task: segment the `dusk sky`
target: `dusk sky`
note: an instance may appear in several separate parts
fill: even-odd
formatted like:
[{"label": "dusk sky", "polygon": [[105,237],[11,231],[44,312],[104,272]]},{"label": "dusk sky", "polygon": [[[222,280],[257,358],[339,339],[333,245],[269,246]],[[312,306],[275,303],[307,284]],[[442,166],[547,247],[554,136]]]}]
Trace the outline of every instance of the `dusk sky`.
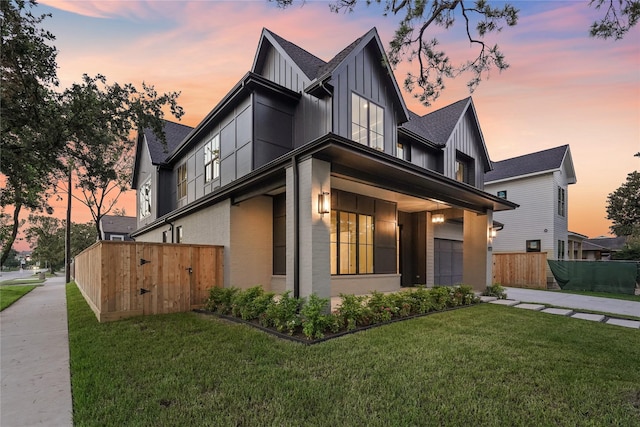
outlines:
[{"label": "dusk sky", "polygon": [[[633,28],[623,41],[605,41],[589,38],[589,25],[603,13],[590,8],[586,1],[512,1],[521,10],[518,25],[488,39],[499,44],[511,68],[501,73],[495,71],[472,94],[491,160],[496,161],[570,143],[578,183],[569,187],[569,230],[593,237],[610,233],[605,209],[607,196],[624,182],[628,173],[639,169],[640,159],[632,155],[640,150],[640,27]],[[36,12],[52,13],[43,26],[55,33],[61,89],[81,80],[82,74],[105,74],[110,83],[153,84],[159,92],[181,91],[179,102],[186,110],[181,122],[194,127],[251,67],[261,31],[264,26],[326,61],[375,25],[385,46],[391,40],[398,17],[382,17],[382,6],[361,4],[353,13],[331,13],[326,1],[308,1],[283,10],[266,1],[69,1],[41,0]],[[408,108],[421,115],[469,96],[465,76],[448,82],[443,94],[431,108],[424,107],[403,91]],[[465,39],[461,20],[450,31],[438,30],[442,47],[459,60],[471,58],[476,52]],[[119,205],[130,215],[136,215],[134,194],[126,194]],[[87,222],[91,217],[82,205],[74,203],[73,222]],[[396,71],[396,79],[401,83],[410,64],[402,64]],[[64,216],[64,202],[54,202],[56,215]]]}]

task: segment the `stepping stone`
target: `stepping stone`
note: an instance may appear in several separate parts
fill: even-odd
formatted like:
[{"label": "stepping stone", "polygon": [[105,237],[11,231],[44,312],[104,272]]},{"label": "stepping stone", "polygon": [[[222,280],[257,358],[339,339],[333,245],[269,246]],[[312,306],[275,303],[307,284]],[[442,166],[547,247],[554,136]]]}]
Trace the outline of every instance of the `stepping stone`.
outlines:
[{"label": "stepping stone", "polygon": [[626,327],[638,329],[640,329],[640,321],[621,319],[610,318],[605,322],[608,324],[616,325]]},{"label": "stepping stone", "polygon": [[548,308],[541,311],[544,313],[546,313],[564,316],[570,316],[573,312],[574,311],[570,309],[552,308]]},{"label": "stepping stone", "polygon": [[520,301],[514,300],[498,299],[500,300],[490,301],[491,304],[495,304],[507,306],[514,306],[520,304]]},{"label": "stepping stone", "polygon": [[537,311],[543,310],[546,307],[543,305],[538,304],[534,304],[522,303],[524,304],[519,304],[514,307],[519,308]]},{"label": "stepping stone", "polygon": [[496,301],[497,299],[497,297],[487,296],[480,296],[481,303],[482,302],[487,302]]},{"label": "stepping stone", "polygon": [[576,313],[570,317],[575,318],[593,321],[597,322],[601,322],[605,319],[604,315],[585,313]]}]

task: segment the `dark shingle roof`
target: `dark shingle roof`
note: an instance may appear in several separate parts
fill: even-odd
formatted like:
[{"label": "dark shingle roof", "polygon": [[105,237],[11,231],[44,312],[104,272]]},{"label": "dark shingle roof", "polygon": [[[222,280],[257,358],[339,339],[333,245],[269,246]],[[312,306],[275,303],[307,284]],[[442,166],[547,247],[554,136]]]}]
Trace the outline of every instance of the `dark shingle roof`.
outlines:
[{"label": "dark shingle roof", "polygon": [[469,103],[471,98],[469,97],[422,116],[410,112],[409,116],[409,121],[403,124],[402,127],[419,135],[427,139],[436,145],[445,146],[456,125]]},{"label": "dark shingle roof", "polygon": [[564,158],[569,147],[567,144],[562,146],[553,148],[533,153],[496,162],[493,162],[493,170],[485,173],[485,183],[520,176],[557,169],[561,167]]},{"label": "dark shingle roof", "polygon": [[148,143],[148,147],[152,160],[152,164],[163,164],[169,156],[180,144],[184,139],[193,129],[192,127],[165,120],[164,130],[167,143],[165,147],[161,141],[154,133],[151,129],[144,129],[144,134]]},{"label": "dark shingle roof", "polygon": [[323,60],[294,44],[272,32],[272,30],[264,29],[269,32],[280,45],[298,66],[307,76],[312,81],[318,74],[318,70],[326,64]]},{"label": "dark shingle roof", "polygon": [[129,234],[136,230],[137,225],[137,221],[135,217],[112,215],[104,215],[101,219],[101,225],[103,233],[110,233]]},{"label": "dark shingle roof", "polygon": [[625,245],[627,240],[627,236],[616,236],[618,237],[606,238],[595,238],[587,239],[583,241],[583,250],[585,250],[585,244],[590,246],[595,244],[596,248],[594,249],[588,248],[588,250],[599,250],[603,249],[610,250],[619,250],[623,249]]},{"label": "dark shingle roof", "polygon": [[341,51],[328,62],[318,69],[316,77],[320,77],[326,74],[330,73],[351,53],[360,42],[364,36],[357,39],[350,44]]}]

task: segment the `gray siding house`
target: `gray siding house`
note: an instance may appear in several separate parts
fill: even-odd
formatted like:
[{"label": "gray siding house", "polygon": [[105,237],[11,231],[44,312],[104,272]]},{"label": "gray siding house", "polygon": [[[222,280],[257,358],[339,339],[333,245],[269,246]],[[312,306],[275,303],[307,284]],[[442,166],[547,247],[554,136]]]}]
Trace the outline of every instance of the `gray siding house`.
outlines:
[{"label": "gray siding house", "polygon": [[[148,129],[139,133],[132,187],[138,191],[138,230],[133,234],[137,241],[224,245],[224,286],[250,287],[258,284],[275,292],[290,290],[297,296],[333,296],[343,293],[364,294],[374,290],[391,291],[403,286],[465,283],[482,290],[491,280],[490,238],[494,212],[517,208],[515,203],[484,192],[484,174],[492,168],[472,100],[468,98],[422,117],[408,111],[392,72],[386,64],[383,46],[375,28],[360,37],[327,62],[264,28],[251,69],[194,129],[166,121],[166,148]],[[438,240],[438,227],[452,227],[460,237],[455,248]]]}]

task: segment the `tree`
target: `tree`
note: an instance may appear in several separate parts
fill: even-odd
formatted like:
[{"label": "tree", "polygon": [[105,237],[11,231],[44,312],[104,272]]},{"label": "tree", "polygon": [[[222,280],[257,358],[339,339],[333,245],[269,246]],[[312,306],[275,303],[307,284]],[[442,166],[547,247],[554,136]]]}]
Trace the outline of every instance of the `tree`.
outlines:
[{"label": "tree", "polygon": [[[417,72],[408,72],[404,82],[404,88],[427,106],[439,97],[445,86],[445,79],[457,77],[464,73],[470,73],[471,77],[466,83],[471,93],[492,68],[502,71],[509,67],[504,55],[497,44],[489,45],[484,40],[488,34],[501,32],[504,26],[516,26],[518,19],[519,10],[509,3],[502,3],[498,6],[493,6],[486,0],[365,0],[366,5],[376,4],[383,5],[383,15],[393,14],[403,16],[387,49],[387,56],[393,68],[405,60],[409,62],[418,61]],[[636,25],[640,16],[640,0],[590,0],[590,6],[599,9],[606,9],[604,17],[592,24],[590,31],[592,37],[618,40],[624,37],[631,28]],[[476,50],[477,54],[473,59],[454,65],[445,51],[440,48],[438,39],[429,34],[435,27],[452,28],[457,19],[462,19],[466,36],[469,42]],[[356,0],[336,0],[329,6],[333,12],[345,11],[353,12],[358,3],[364,2]],[[271,0],[283,8],[292,5],[294,0]]]},{"label": "tree", "polygon": [[96,243],[98,237],[96,234],[95,225],[91,222],[82,224],[72,223],[71,226],[71,257],[74,257],[87,248]]},{"label": "tree", "polygon": [[640,235],[640,172],[635,171],[628,174],[626,182],[613,192],[608,195],[607,202],[607,219],[614,223],[609,227],[613,233],[618,236],[628,236],[634,234]]},{"label": "tree", "polygon": [[58,84],[56,72],[56,49],[49,44],[55,39],[54,35],[38,27],[47,15],[34,16],[30,10],[37,3],[33,0],[0,1],[1,21],[0,72],[0,132],[2,151],[0,158],[0,169],[6,178],[6,186],[0,194],[0,205],[3,209],[12,204],[11,231],[1,240],[3,245],[0,264],[4,263],[15,240],[21,223],[20,217],[23,208],[34,211],[50,210],[46,203],[52,175],[59,165],[58,156],[65,143],[58,138],[60,129],[57,123],[59,115],[57,94],[51,89]]},{"label": "tree", "polygon": [[133,167],[132,163],[134,142],[130,137],[132,131],[144,128],[151,128],[161,140],[165,141],[163,126],[163,108],[168,107],[172,115],[179,119],[183,114],[183,109],[177,104],[178,92],[158,94],[153,87],[142,83],[142,90],[138,90],[133,84],[107,84],[106,77],[99,75],[92,77],[84,75],[81,83],[76,83],[63,93],[62,102],[67,131],[66,163],[70,169],[76,173],[75,187],[80,190],[81,197],[75,197],[90,209],[98,236],[102,235],[100,228],[100,219],[116,205],[120,195],[128,188]]},{"label": "tree", "polygon": [[33,248],[32,258],[48,265],[51,273],[53,273],[64,265],[64,229],[62,221],[54,217],[42,215],[29,215],[29,222],[30,225],[26,232],[26,238]]}]

